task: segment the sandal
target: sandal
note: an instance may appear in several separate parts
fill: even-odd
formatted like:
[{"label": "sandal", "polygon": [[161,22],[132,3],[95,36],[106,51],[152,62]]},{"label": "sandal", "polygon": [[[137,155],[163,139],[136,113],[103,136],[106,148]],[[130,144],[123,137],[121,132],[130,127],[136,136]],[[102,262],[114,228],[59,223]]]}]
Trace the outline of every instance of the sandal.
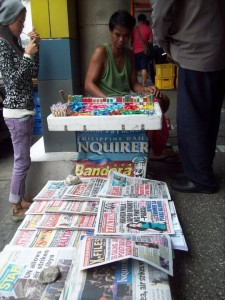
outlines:
[{"label": "sandal", "polygon": [[12,208],[12,221],[17,222],[18,222],[22,221],[25,217],[26,216],[25,214],[27,210],[28,209],[24,208],[20,205],[20,206],[15,207],[17,208]]},{"label": "sandal", "polygon": [[22,197],[22,201],[20,203],[22,207],[22,208],[29,209],[29,208],[33,202],[28,201],[23,198]]}]

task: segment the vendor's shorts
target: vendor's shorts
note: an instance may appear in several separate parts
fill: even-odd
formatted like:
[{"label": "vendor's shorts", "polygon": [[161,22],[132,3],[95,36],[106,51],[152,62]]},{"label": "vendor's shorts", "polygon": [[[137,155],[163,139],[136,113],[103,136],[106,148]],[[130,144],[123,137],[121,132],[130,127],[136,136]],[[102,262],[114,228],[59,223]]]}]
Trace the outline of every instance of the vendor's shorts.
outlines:
[{"label": "vendor's shorts", "polygon": [[137,71],[141,70],[145,69],[143,70],[147,70],[149,69],[148,65],[149,67],[149,61],[148,57],[144,54],[144,51],[140,52],[135,54],[135,63],[136,69]]}]

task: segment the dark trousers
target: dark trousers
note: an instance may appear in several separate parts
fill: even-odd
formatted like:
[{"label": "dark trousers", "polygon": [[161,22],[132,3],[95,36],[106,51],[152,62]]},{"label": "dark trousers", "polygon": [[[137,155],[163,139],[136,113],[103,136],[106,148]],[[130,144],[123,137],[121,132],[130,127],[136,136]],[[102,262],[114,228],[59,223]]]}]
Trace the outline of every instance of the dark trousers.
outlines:
[{"label": "dark trousers", "polygon": [[189,179],[195,183],[209,189],[214,188],[216,184],[213,171],[213,162],[215,154],[216,142],[219,128],[221,111],[223,100],[225,93],[225,70],[212,72],[202,72],[185,69],[179,66],[177,105],[177,128],[179,152],[184,172]]}]

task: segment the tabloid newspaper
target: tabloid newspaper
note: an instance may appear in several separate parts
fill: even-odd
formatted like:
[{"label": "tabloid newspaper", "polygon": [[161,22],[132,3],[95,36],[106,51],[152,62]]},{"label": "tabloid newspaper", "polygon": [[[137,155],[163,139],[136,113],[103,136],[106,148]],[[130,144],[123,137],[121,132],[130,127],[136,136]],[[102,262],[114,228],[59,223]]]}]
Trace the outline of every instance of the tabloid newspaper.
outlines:
[{"label": "tabloid newspaper", "polygon": [[53,200],[70,200],[87,201],[85,200],[92,201],[98,201],[99,199],[98,194],[103,187],[107,179],[100,178],[94,177],[96,178],[83,178],[81,183],[74,185],[67,185],[64,180],[58,181],[49,180],[41,190],[34,198],[34,200],[48,200],[46,201]]},{"label": "tabloid newspaper", "polygon": [[17,230],[13,238],[10,243],[10,245],[15,246],[35,248],[54,247],[77,247],[78,243],[82,236],[93,235],[93,230],[87,231],[81,231],[67,230],[60,229],[62,230],[55,230],[43,229],[41,230]]},{"label": "tabloid newspaper", "polygon": [[118,300],[172,300],[168,278],[168,274],[159,270],[152,266],[141,261],[128,259],[92,268],[78,272],[79,256],[76,264],[74,263],[71,274],[71,278],[76,278],[76,281],[68,280],[65,284],[65,288],[59,300],[97,300],[101,299]]},{"label": "tabloid newspaper", "polygon": [[45,212],[46,213],[54,213],[83,214],[88,215],[88,214],[92,215],[96,215],[98,210],[99,202],[95,201],[84,202],[76,201],[67,201],[63,200],[61,201],[53,201],[48,207]]},{"label": "tabloid newspaper", "polygon": [[53,202],[51,201],[47,201],[43,200],[45,201],[34,201],[26,212],[25,214],[31,215],[36,214],[44,214],[46,210],[50,205]]},{"label": "tabloid newspaper", "polygon": [[100,178],[94,177],[96,178],[83,178],[81,183],[76,185],[73,185],[68,188],[65,195],[70,197],[70,199],[77,198],[80,200],[78,201],[86,200],[91,201],[91,200],[95,201],[99,200],[99,199],[98,195],[107,180],[106,178]]},{"label": "tabloid newspaper", "polygon": [[120,199],[116,198],[115,199],[111,198],[104,199],[103,197],[100,201],[99,206],[96,222],[95,231],[94,233],[97,235],[124,235],[137,234],[141,235],[158,234],[164,233],[165,234],[174,234],[170,210],[169,209],[168,200],[164,199],[163,200],[141,199],[124,198]]},{"label": "tabloid newspaper", "polygon": [[98,195],[100,197],[120,197],[139,198],[162,199],[166,199],[170,200],[171,199],[169,191],[166,183],[165,182],[141,178],[127,176],[117,172],[110,170],[108,175],[108,179],[103,188]]},{"label": "tabloid newspaper", "polygon": [[173,276],[173,267],[171,241],[170,237],[167,235],[152,235],[150,236],[139,236],[137,237],[133,236],[129,239],[121,237],[103,237],[101,238],[93,236],[91,237],[85,237],[82,241],[82,245],[80,250],[79,250],[82,256],[81,263],[81,269],[91,268],[117,261],[126,259],[131,258],[139,260],[147,263]]},{"label": "tabloid newspaper", "polygon": [[[70,269],[75,252],[75,248],[50,248],[38,249],[14,247],[7,245],[0,254],[0,300],[6,299],[10,300],[15,299],[55,300],[59,299],[64,287],[66,279]],[[57,264],[60,270],[60,278],[56,281],[50,284],[43,284],[38,281],[40,273],[43,269]]]},{"label": "tabloid newspaper", "polygon": [[22,222],[18,228],[18,230],[22,229],[23,230],[36,230],[36,227],[38,223],[41,219],[43,215],[41,214],[38,214],[34,215],[26,215],[25,219]]},{"label": "tabloid newspaper", "polygon": [[71,201],[63,200],[47,201],[43,201],[39,200],[41,201],[34,201],[30,207],[27,211],[26,214],[40,214],[57,213],[78,214],[89,214],[93,215],[97,214],[98,208],[98,202],[96,201],[85,202],[75,201],[69,200]]},{"label": "tabloid newspaper", "polygon": [[187,246],[185,238],[176,212],[175,206],[173,201],[170,201],[169,204],[173,225],[174,230],[175,234],[171,236],[172,245],[173,249],[188,251],[188,246]]},{"label": "tabloid newspaper", "polygon": [[45,214],[47,215],[42,215],[42,218],[41,218],[36,226],[36,228],[52,229],[64,229],[83,230],[94,229],[95,225],[96,217],[95,215],[84,215],[64,214]]},{"label": "tabloid newspaper", "polygon": [[34,198],[34,200],[60,200],[64,198],[65,193],[69,186],[67,185],[66,184],[64,180],[52,181],[54,180],[48,180],[46,184],[41,190]]}]

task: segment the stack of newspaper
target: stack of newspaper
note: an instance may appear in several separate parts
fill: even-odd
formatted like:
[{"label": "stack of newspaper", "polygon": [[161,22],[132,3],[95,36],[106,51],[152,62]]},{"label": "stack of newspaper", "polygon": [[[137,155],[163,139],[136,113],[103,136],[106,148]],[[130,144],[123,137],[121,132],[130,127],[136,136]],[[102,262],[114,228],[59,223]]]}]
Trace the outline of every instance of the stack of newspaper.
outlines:
[{"label": "stack of newspaper", "polygon": [[[84,179],[80,184],[69,186],[63,181],[49,181],[34,199],[25,219],[21,224],[10,243],[0,255],[0,300],[7,299],[28,299],[43,300],[61,299],[69,300],[84,299],[93,300],[102,298],[107,299],[129,300],[133,299],[171,299],[168,275],[173,275],[173,268],[172,249],[188,250],[177,215],[174,204],[171,200],[167,185],[163,182],[140,178],[126,176],[110,169],[108,179],[96,178]],[[52,284],[42,287],[38,280],[38,275],[42,269],[55,264],[59,266],[67,258],[69,266],[66,275],[61,279]]]}]

